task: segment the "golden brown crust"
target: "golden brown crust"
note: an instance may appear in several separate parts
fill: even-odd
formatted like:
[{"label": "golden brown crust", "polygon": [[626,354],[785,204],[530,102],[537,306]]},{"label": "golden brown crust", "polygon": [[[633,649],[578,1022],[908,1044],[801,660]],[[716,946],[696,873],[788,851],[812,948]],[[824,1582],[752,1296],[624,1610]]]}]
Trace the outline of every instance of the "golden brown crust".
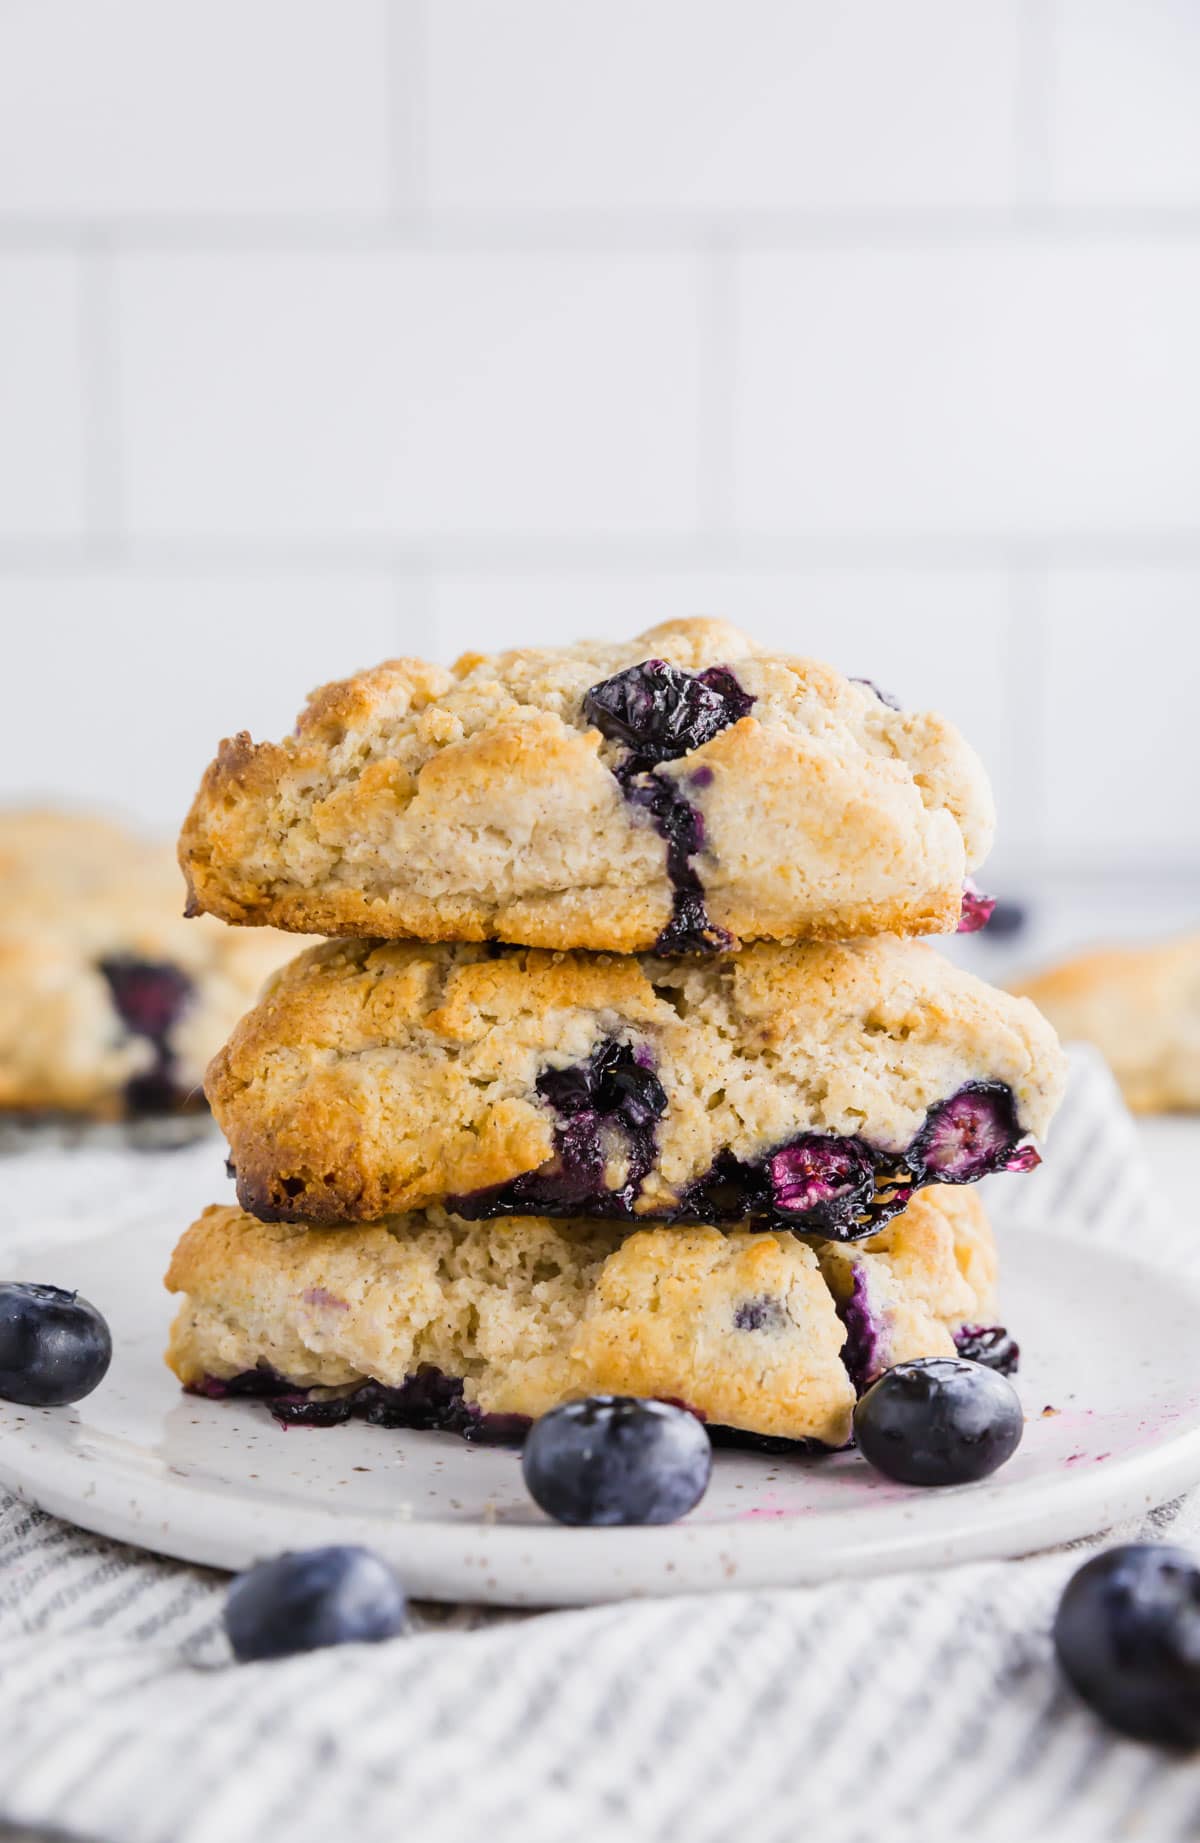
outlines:
[{"label": "golden brown crust", "polygon": [[1089,1041],[1098,1047],[1112,1066],[1129,1105],[1138,1112],[1200,1111],[1200,933],[1184,937],[1132,947],[1097,950],[1075,956],[1020,983],[1016,989],[1035,1000],[1065,1038]]},{"label": "golden brown crust", "polygon": [[740,941],[953,930],[960,914],[962,877],[985,856],[992,830],[991,796],[979,762],[954,729],[935,715],[892,711],[867,688],[811,661],[764,655],[724,622],[670,622],[628,643],[467,656],[451,673],[417,660],[396,660],[315,693],[291,738],[255,746],[244,733],[224,743],[205,775],[179,843],[193,911],[333,936],[510,941],[545,947],[634,952],[652,949],[673,911],[665,844],[643,808],[626,800],[611,771],[621,752],[586,723],[581,702],[589,686],[647,657],[661,656],[689,671],[728,664],[754,702],[751,713],[660,773],[678,779],[703,820],[705,847],[694,860],[712,923]]},{"label": "golden brown crust", "polygon": [[122,1118],[127,1106],[127,1084],[150,1071],[156,1057],[153,1043],[124,1027],[100,963],[130,959],[169,964],[192,982],[192,996],[167,1036],[174,1087],[202,1106],[201,1082],[207,1062],[274,969],[297,947],[294,939],[273,932],[237,933],[212,919],[190,924],[183,918],[183,888],[170,848],[134,836],[123,828],[86,813],[20,809],[0,812],[0,1111],[62,1111],[104,1119]]},{"label": "golden brown crust", "polygon": [[[721,1152],[752,1161],[806,1131],[862,1136],[881,1151],[900,1152],[911,1142],[931,1105],[977,1079],[1009,1084],[1024,1131],[1043,1136],[1061,1093],[1065,1066],[1053,1034],[1032,1006],[991,989],[922,943],[882,938],[845,944],[755,944],[729,960],[680,962],[533,950],[370,942],[326,943],[302,955],[277,976],[210,1067],[206,1088],[215,1116],[230,1140],[242,1203],[257,1214],[312,1221],[365,1220],[503,1184],[552,1158],[555,1118],[535,1087],[544,1070],[585,1063],[598,1044],[616,1038],[652,1065],[667,1094],[667,1110],[656,1126],[656,1160],[641,1182],[637,1208],[648,1219],[673,1212],[685,1187],[707,1173]],[[624,1182],[620,1145],[613,1145],[613,1188]]]},{"label": "golden brown crust", "polygon": [[858,1295],[872,1320],[866,1346],[874,1370],[910,1356],[952,1354],[957,1325],[994,1320],[995,1256],[982,1206],[971,1192],[944,1192],[921,1198],[880,1237],[849,1250],[793,1234],[693,1229],[626,1231],[590,1222],[559,1224],[531,1217],[497,1225],[465,1224],[436,1210],[364,1228],[321,1229],[262,1224],[233,1208],[213,1206],[182,1236],[166,1278],[168,1290],[185,1295],[172,1330],[167,1360],[184,1384],[225,1379],[266,1363],[299,1386],[346,1390],[369,1378],[395,1388],[424,1363],[464,1380],[466,1399],[487,1412],[539,1415],[560,1402],[598,1391],[682,1399],[713,1423],[837,1446],[848,1437],[855,1390],[846,1366],[863,1352],[849,1348],[834,1297],[859,1274]]}]

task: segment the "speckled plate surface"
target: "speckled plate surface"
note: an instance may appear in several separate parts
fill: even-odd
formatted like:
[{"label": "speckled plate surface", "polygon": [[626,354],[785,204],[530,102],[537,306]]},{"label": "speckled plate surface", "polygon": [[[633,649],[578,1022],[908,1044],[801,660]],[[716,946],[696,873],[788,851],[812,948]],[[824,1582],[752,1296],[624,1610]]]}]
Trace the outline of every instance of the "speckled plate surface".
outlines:
[{"label": "speckled plate surface", "polygon": [[1133,1256],[1055,1229],[1003,1229],[1005,1318],[1025,1353],[1019,1384],[1028,1417],[1023,1446],[1003,1472],[981,1485],[923,1493],[886,1482],[853,1453],[812,1460],[719,1453],[707,1498],[685,1522],[668,1528],[595,1531],[564,1529],[542,1517],[523,1491],[517,1454],[469,1446],[445,1435],[388,1431],[355,1424],[327,1430],[278,1428],[261,1405],[184,1397],[160,1360],[172,1305],[159,1285],[172,1236],[145,1227],[5,1261],[10,1275],[76,1287],[107,1313],[117,1349],[107,1382],[76,1409],[30,1410],[0,1402],[0,1477],[27,1498],[86,1527],[170,1555],[235,1569],[278,1549],[335,1541],[364,1541],[392,1558],[412,1593],[436,1599],[530,1605],[577,1604],[630,1595],[802,1583],[900,1568],[1020,1554],[1105,1527],[1200,1482],[1200,1286],[1184,1273],[1170,1280]]}]

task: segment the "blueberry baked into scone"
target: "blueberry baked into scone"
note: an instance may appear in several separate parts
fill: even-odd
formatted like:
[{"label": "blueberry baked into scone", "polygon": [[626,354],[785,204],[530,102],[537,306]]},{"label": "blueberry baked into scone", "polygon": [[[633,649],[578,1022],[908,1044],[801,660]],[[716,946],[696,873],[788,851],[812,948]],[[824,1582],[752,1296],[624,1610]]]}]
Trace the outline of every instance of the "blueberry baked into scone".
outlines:
[{"label": "blueberry baked into scone", "polygon": [[[670,621],[629,642],[465,655],[452,669],[399,658],[315,693],[286,740],[256,745],[244,733],[220,745],[183,829],[179,852],[195,913],[325,935],[507,943],[622,952],[725,952],[746,941],[951,932],[964,922],[964,883],[989,849],[994,822],[990,788],[978,758],[951,724],[931,712],[905,711],[873,686],[806,659],[762,652],[736,628],[712,619]],[[964,925],[976,926],[987,911],[969,891]]]},{"label": "blueberry baked into scone", "polygon": [[753,944],[732,957],[664,959],[480,946],[331,941],[306,951],[278,974],[210,1067],[206,1093],[229,1142],[242,1206],[262,1219],[320,1223],[366,1220],[439,1202],[472,1219],[526,1214],[790,1226],[845,1240],[870,1235],[925,1184],[966,1184],[997,1170],[1029,1168],[1062,1092],[1063,1057],[1053,1033],[1032,1004],[991,988],[923,943],[881,936],[853,943]]},{"label": "blueberry baked into scone", "polygon": [[1130,1108],[1145,1113],[1200,1110],[1200,933],[1181,938],[1083,953],[1024,981],[1017,988],[1037,1004],[1064,1038],[1088,1041],[1098,1047],[1112,1067]]},{"label": "blueberry baked into scone", "polygon": [[118,1120],[203,1108],[202,1082],[206,1065],[270,973],[295,949],[295,941],[273,931],[253,934],[206,919],[200,927],[183,919],[179,873],[171,851],[91,815],[51,810],[0,811],[0,1112],[27,1116],[49,1113]]},{"label": "blueberry baked into scone", "polygon": [[213,1206],[184,1234],[171,1263],[166,1286],[182,1296],[167,1359],[187,1389],[214,1397],[260,1397],[281,1421],[331,1425],[357,1416],[381,1426],[435,1428],[491,1442],[519,1439],[528,1421],[565,1401],[600,1392],[682,1401],[714,1428],[838,1448],[846,1442],[857,1394],[885,1367],[915,1357],[969,1352],[1008,1369],[1016,1349],[995,1321],[996,1258],[990,1228],[976,1192],[925,1192],[876,1236],[851,1248],[787,1230],[763,1234],[713,1228],[633,1230],[591,1220],[566,1223],[531,1216],[497,1225],[465,1222],[439,1209],[328,1230],[260,1222],[233,1207]]}]

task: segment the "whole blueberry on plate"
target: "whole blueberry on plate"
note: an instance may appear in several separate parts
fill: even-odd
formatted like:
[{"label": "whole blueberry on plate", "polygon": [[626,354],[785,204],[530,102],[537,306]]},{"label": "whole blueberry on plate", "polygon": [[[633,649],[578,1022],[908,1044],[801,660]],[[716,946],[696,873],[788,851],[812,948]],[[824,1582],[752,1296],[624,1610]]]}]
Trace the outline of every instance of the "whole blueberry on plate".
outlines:
[{"label": "whole blueberry on plate", "polygon": [[596,1396],[553,1409],[535,1422],[526,1439],[521,1458],[525,1482],[533,1498],[547,1514],[566,1524],[589,1526],[643,1525],[674,1522],[693,1508],[707,1489],[712,1463],[711,1442],[701,1422],[686,1409],[670,1403],[629,1397]]},{"label": "whole blueberry on plate", "polygon": [[223,1623],[238,1661],[270,1659],[346,1643],[380,1642],[402,1631],[406,1614],[406,1597],[388,1565],[369,1549],[350,1545],[336,1545],[287,1553],[253,1567],[233,1580],[227,1596]]},{"label": "whole blueberry on plate", "polygon": [[932,1358],[902,1363],[885,1372],[860,1398],[854,1413],[854,1431],[859,1449],[873,1466],[899,1482],[923,1486],[956,1485],[984,1478],[1012,1457],[1024,1432],[1020,1399],[1010,1382],[993,1368],[955,1358]]},{"label": "whole blueberry on plate", "polygon": [[55,1406],[77,1402],[92,1392],[106,1374],[112,1357],[112,1341],[107,1323],[95,1307],[75,1293],[49,1284],[0,1283],[0,1398],[32,1406]]},{"label": "whole blueberry on plate", "polygon": [[1200,1566],[1188,1551],[1164,1545],[1128,1543],[1095,1556],[1074,1573],[1063,1592],[1054,1624],[1054,1643],[1061,1668],[1079,1694],[1109,1724],[1132,1737],[1178,1747],[1200,1746]]}]

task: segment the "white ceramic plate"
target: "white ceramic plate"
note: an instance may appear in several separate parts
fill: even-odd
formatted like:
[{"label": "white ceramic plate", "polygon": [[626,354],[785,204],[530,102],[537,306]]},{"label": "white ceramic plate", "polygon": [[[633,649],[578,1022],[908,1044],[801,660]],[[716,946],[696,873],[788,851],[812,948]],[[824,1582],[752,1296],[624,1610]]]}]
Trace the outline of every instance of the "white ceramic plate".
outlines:
[{"label": "white ceramic plate", "polygon": [[852,1453],[812,1460],[719,1453],[707,1498],[685,1522],[664,1528],[597,1531],[562,1528],[542,1517],[524,1492],[516,1453],[465,1445],[450,1435],[388,1431],[355,1424],[332,1429],[278,1428],[262,1405],[185,1397],[160,1360],[172,1305],[160,1287],[171,1237],[143,1228],[7,1261],[7,1276],[46,1280],[80,1289],[109,1317],[117,1353],[105,1384],[75,1409],[31,1410],[0,1402],[0,1478],[27,1498],[81,1525],[172,1556],[234,1569],[281,1549],[337,1541],[365,1542],[392,1558],[411,1593],[422,1597],[528,1605],[577,1604],[624,1596],[803,1582],[1012,1554],[1086,1534],[1166,1499],[1200,1480],[1200,1286],[1184,1274],[1165,1287],[1146,1264],[1100,1244],[1013,1226],[1003,1231],[1005,1319],[1022,1344],[1027,1431],[1017,1455],[995,1478],[980,1485],[922,1492],[891,1484]]}]

